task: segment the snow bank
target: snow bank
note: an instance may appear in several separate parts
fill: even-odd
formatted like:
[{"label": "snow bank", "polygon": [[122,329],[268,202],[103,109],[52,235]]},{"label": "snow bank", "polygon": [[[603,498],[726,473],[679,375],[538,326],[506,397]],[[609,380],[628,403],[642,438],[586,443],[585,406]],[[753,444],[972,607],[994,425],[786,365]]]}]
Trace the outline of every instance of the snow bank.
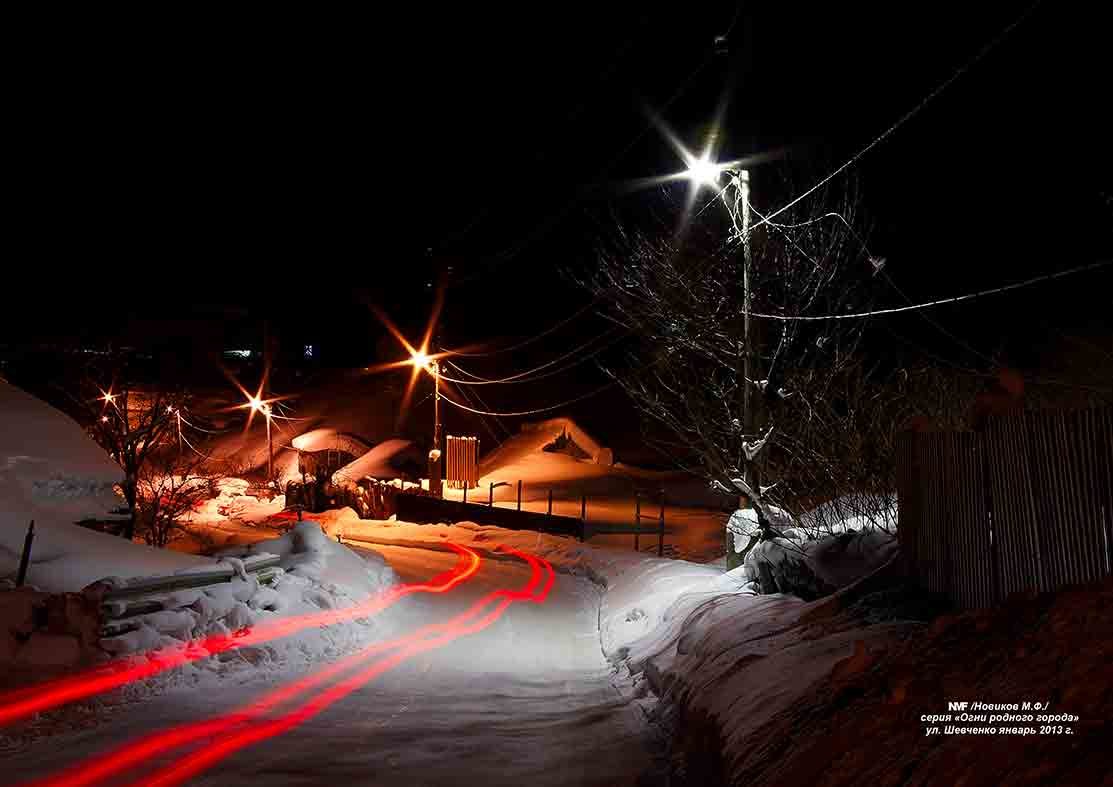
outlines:
[{"label": "snow bank", "polygon": [[[217,560],[230,563],[238,576],[231,581],[200,588],[143,596],[161,603],[162,610],[122,620],[136,625],[133,630],[101,640],[102,647],[116,655],[165,648],[177,648],[211,634],[225,634],[283,616],[299,615],[351,606],[393,585],[397,578],[381,556],[369,552],[362,558],[324,534],[318,521],[301,521],[286,535],[246,547],[226,550]],[[304,665],[350,651],[366,638],[371,621],[357,621],[355,625],[314,626],[279,640],[226,653],[210,663],[199,662],[186,669],[186,673],[208,670],[222,671],[229,662],[284,669],[296,664]],[[244,573],[242,561],[249,556],[279,555],[281,570],[269,585],[260,584],[257,575]]]},{"label": "snow bank", "polygon": [[285,495],[278,495],[269,500],[263,499],[247,494],[250,484],[247,480],[239,478],[225,478],[217,482],[217,496],[204,501],[194,510],[190,512],[187,518],[188,523],[196,525],[212,525],[226,522],[229,519],[247,523],[260,523],[283,511],[285,506]]},{"label": "snow bank", "polygon": [[[895,496],[887,498],[868,498],[864,496],[850,496],[829,502],[796,518],[776,506],[771,509],[771,524],[785,536],[754,544],[747,556],[743,568],[745,579],[757,592],[791,592],[807,597],[818,597],[848,585],[882,566],[898,549],[897,537],[873,526],[879,516],[896,520]],[[752,507],[735,511],[729,520],[735,551],[743,552],[759,532],[756,513]]]},{"label": "snow bank", "polygon": [[122,502],[112,488],[123,478],[119,468],[70,417],[0,379],[0,577],[15,575],[29,520],[34,519],[36,532],[27,583],[50,592],[76,591],[108,574],[125,577],[168,573],[200,563],[202,559],[153,549],[79,527],[72,523],[91,516],[101,516]]},{"label": "snow bank", "polygon": [[242,557],[259,554],[276,554],[282,557],[280,565],[284,570],[283,581],[276,583],[276,590],[289,584],[300,585],[308,584],[325,591],[332,599],[332,606],[347,606],[389,586],[395,582],[394,574],[380,555],[361,557],[327,535],[319,521],[307,520],[298,523],[290,532],[280,537],[220,552],[221,556]]}]

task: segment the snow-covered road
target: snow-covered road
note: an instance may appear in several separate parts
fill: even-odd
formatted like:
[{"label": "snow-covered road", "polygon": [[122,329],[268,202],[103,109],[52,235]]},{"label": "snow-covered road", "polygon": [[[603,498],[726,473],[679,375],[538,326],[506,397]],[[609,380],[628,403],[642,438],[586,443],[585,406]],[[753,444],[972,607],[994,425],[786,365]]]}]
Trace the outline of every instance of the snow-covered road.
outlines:
[{"label": "snow-covered road", "polygon": [[[599,590],[584,578],[560,574],[544,604],[514,603],[488,628],[408,659],[297,728],[237,752],[192,783],[212,785],[255,783],[298,784],[452,785],[473,782],[489,785],[632,785],[652,769],[643,714],[615,685],[600,646],[598,627]],[[44,775],[156,728],[201,719],[250,701],[279,681],[250,681],[167,691],[87,729],[41,739],[5,757],[19,781]],[[408,633],[419,625],[448,619],[493,590],[522,588],[531,576],[523,561],[507,556],[484,559],[478,574],[447,594],[411,594],[384,613],[374,631],[375,639]],[[455,553],[400,547],[378,547],[404,582],[417,582],[451,569],[458,559]]]}]

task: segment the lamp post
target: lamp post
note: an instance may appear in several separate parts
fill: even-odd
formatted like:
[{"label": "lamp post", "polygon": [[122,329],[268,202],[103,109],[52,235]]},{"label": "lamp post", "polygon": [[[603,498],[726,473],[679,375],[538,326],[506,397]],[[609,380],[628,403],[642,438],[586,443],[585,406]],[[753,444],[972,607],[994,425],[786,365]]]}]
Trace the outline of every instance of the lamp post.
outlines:
[{"label": "lamp post", "polygon": [[419,369],[423,369],[432,375],[434,379],[434,416],[433,447],[428,456],[429,488],[430,492],[438,497],[442,496],[441,445],[441,425],[439,409],[439,391],[440,369],[437,359],[431,358],[423,351],[412,351],[411,356],[411,363]]},{"label": "lamp post", "polygon": [[272,413],[271,405],[257,396],[250,399],[250,406],[253,411],[262,413],[265,417],[267,434],[268,453],[267,472],[267,480],[268,484],[274,479],[273,468],[273,443],[271,423]]},{"label": "lamp post", "polygon": [[[749,175],[747,170],[713,162],[707,152],[698,158],[685,153],[685,158],[688,168],[686,174],[697,190],[702,184],[718,190],[730,217],[735,230],[740,236],[743,246],[743,261],[742,388],[742,424],[743,434],[749,436],[754,434],[754,409],[751,402],[750,384],[756,373],[751,344],[751,272],[752,254],[749,233],[751,221]],[[759,488],[760,480],[757,476],[757,470],[748,461],[741,469],[744,482],[750,490]],[[726,187],[720,190],[719,178],[723,173],[728,175],[735,192],[733,206],[728,199]],[[736,554],[731,547],[728,551],[728,568],[733,568],[731,557]],[[731,538],[728,528],[728,544]],[[742,507],[741,495],[738,506]],[[754,501],[747,501],[752,507]]]},{"label": "lamp post", "polygon": [[[718,190],[720,176],[725,173],[729,176],[736,194],[735,206],[740,208],[741,216],[740,223],[737,212],[728,200],[725,189],[719,191],[735,229],[740,235],[743,245],[743,398],[743,431],[749,436],[753,431],[753,409],[751,405],[750,382],[754,375],[750,333],[751,291],[750,283],[752,258],[749,234],[751,215],[749,199],[749,175],[747,170],[716,163],[710,160],[709,154],[705,153],[699,159],[686,153],[685,157],[688,168],[685,174],[693,183],[695,188],[705,185]],[[743,468],[744,479],[748,484],[752,484],[747,468]]]},{"label": "lamp post", "polygon": [[[750,332],[751,293],[750,282],[752,257],[749,235],[750,222],[749,179],[747,170],[742,169],[732,172],[733,183],[741,203],[741,234],[743,245],[743,306],[744,310],[743,327],[743,428],[746,435],[753,435],[754,415],[750,400],[751,395],[750,382],[753,378]],[[743,467],[743,479],[750,488],[754,489],[759,480],[751,476],[749,463]]]}]

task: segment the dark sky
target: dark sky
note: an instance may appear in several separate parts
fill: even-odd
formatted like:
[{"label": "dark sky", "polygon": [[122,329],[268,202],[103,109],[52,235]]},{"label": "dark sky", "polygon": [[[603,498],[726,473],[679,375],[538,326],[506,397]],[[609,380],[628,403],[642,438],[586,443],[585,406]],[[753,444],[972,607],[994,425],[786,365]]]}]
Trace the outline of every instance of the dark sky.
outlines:
[{"label": "dark sky", "polygon": [[[173,316],[317,323],[321,341],[357,357],[380,331],[364,304],[376,301],[408,330],[416,332],[431,307],[431,282],[451,266],[442,339],[449,344],[526,336],[573,311],[587,300],[560,272],[591,265],[600,218],[618,200],[626,210],[655,194],[623,194],[621,180],[676,170],[675,154],[647,124],[645,107],[662,108],[664,119],[693,145],[725,95],[724,155],[734,157],[787,147],[788,160],[752,170],[755,205],[771,209],[790,196],[777,186],[779,165],[819,173],[855,152],[924,98],[1023,11],[1027,3],[942,2],[893,4],[676,3],[521,4],[511,9],[405,3],[361,14],[156,12],[150,16],[53,16],[26,23],[9,120],[15,242],[9,245],[4,331],[13,341],[136,324],[149,337]],[[872,224],[874,253],[888,257],[891,275],[919,298],[956,294],[1110,256],[1113,227],[1107,111],[1110,72],[1095,4],[1045,2],[1013,35],[854,167]],[[1063,326],[1108,324],[1110,276],[1099,274],[972,310],[941,313],[957,331],[989,348],[1033,310]],[[590,322],[506,362],[513,369],[551,356],[599,328]],[[712,55],[714,37],[730,30],[728,54]]]}]

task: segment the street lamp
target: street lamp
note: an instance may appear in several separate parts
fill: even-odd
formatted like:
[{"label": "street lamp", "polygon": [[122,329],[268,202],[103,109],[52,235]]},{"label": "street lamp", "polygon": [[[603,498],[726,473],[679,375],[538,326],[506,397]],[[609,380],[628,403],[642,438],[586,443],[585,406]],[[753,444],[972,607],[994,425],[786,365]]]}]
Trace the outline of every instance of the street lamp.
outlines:
[{"label": "street lamp", "polygon": [[436,358],[430,358],[423,350],[412,350],[410,363],[417,369],[423,369],[431,374],[434,379],[434,417],[433,448],[429,456],[429,481],[430,491],[438,497],[441,493],[441,474],[440,469],[441,447],[441,425],[439,413],[439,389],[440,371],[439,364]]},{"label": "street lamp", "polygon": [[[748,435],[753,434],[753,409],[751,405],[750,381],[754,378],[750,336],[751,288],[750,284],[752,255],[749,234],[751,219],[749,196],[749,175],[746,169],[711,161],[710,154],[706,152],[697,158],[686,152],[683,157],[687,166],[686,177],[698,188],[705,185],[716,189],[720,188],[720,175],[727,174],[730,178],[730,183],[718,193],[726,206],[735,230],[743,242],[743,367],[742,375],[743,403],[743,432]],[[757,480],[751,477],[748,462],[743,468],[743,479],[751,488],[755,488]],[[735,201],[733,207],[725,194],[732,185],[735,191]],[[736,208],[740,208],[740,221]]]},{"label": "street lamp", "polygon": [[257,396],[249,398],[249,406],[253,412],[259,412],[264,415],[266,422],[268,450],[268,485],[273,479],[273,452],[272,429],[271,425],[272,411],[270,404]]}]

